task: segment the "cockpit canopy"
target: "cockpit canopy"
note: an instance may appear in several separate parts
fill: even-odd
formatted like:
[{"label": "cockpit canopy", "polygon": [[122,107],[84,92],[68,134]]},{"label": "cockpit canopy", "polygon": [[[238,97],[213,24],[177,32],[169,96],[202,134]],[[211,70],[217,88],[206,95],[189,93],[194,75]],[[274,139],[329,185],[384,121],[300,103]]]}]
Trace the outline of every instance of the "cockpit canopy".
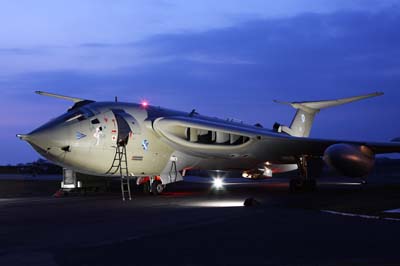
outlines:
[{"label": "cockpit canopy", "polygon": [[68,112],[56,119],[57,120],[60,122],[70,122],[75,120],[82,121],[86,119],[90,118],[96,115],[97,112],[87,107],[81,107],[77,109],[74,109]]},{"label": "cockpit canopy", "polygon": [[100,113],[100,112],[94,109],[87,106],[82,106],[82,107],[71,109],[62,115],[51,120],[45,124],[31,132],[32,133],[42,129],[47,128],[53,127],[58,125],[62,125],[66,123],[77,122],[85,120],[90,118]]}]

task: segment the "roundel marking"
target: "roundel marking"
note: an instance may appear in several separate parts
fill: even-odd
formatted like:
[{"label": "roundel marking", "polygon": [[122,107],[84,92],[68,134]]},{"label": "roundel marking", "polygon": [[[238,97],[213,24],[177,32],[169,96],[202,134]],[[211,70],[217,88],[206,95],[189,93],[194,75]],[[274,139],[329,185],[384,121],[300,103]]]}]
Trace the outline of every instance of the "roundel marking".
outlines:
[{"label": "roundel marking", "polygon": [[304,124],[306,120],[306,118],[304,114],[303,114],[301,114],[301,120]]}]

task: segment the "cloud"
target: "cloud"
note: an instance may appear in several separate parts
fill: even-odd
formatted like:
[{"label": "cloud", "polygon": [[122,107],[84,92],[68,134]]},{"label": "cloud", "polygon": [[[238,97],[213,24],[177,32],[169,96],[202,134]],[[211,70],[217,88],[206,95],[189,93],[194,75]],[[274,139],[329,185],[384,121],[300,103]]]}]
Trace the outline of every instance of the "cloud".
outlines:
[{"label": "cloud", "polygon": [[2,36],[2,45],[10,47],[16,46],[21,47],[47,45],[76,45],[80,43],[126,42],[142,40],[155,34],[166,33],[202,32],[236,25],[237,23],[252,19],[289,18],[307,12],[323,14],[344,10],[352,10],[373,11],[392,6],[396,0],[358,0],[354,1],[342,0],[320,0],[316,1],[302,0],[285,0],[275,1],[255,0],[249,1],[244,4],[242,0],[221,0],[217,1],[209,0],[197,1],[175,0],[166,1],[152,0],[141,0],[131,1],[127,0],[107,1],[89,0],[85,1],[75,0],[64,1],[42,0],[33,1],[23,0],[19,1],[3,1],[0,11],[1,22],[8,27],[0,27],[0,36]]},{"label": "cloud", "polygon": [[[382,73],[386,74],[398,69],[398,61],[400,37],[397,33],[400,22],[399,12],[389,10],[375,14],[358,12],[340,12],[328,15],[305,14],[291,19],[262,20],[249,22],[236,27],[202,33],[188,34],[162,35],[152,38],[143,44],[153,50],[156,55],[174,57],[176,62],[190,58],[213,58],[215,62],[219,58],[234,58],[241,61],[254,63],[241,67],[240,72],[252,72],[259,81],[279,82],[281,88],[284,84],[291,85],[291,80],[302,79],[303,84],[311,83],[320,85],[335,80],[344,79],[347,85],[363,85],[374,80],[389,81],[383,78]],[[198,59],[196,63],[204,63],[210,72],[214,71],[209,65],[212,61],[202,62]],[[282,80],[284,74],[290,75],[290,79]],[[225,71],[228,76],[233,72]],[[353,84],[348,84],[353,79]],[[360,80],[363,76],[364,81]]]},{"label": "cloud", "polygon": [[0,55],[24,55],[39,54],[43,52],[43,49],[32,49],[14,48],[0,48]]},{"label": "cloud", "polygon": [[397,33],[400,22],[399,13],[391,9],[376,13],[364,12],[338,12],[331,14],[305,14],[291,18],[279,19],[256,20],[223,29],[214,30],[198,33],[170,34],[157,35],[144,41],[115,44],[100,43],[84,44],[87,53],[78,53],[77,57],[91,62],[76,64],[80,61],[70,61],[65,69],[29,73],[18,76],[26,86],[45,87],[63,90],[76,88],[80,91],[87,90],[125,92],[129,87],[139,91],[143,88],[150,92],[156,88],[181,91],[192,90],[191,94],[199,95],[201,90],[212,91],[223,96],[227,87],[233,90],[253,90],[260,94],[267,90],[279,97],[286,98],[300,97],[309,98],[315,96],[315,91],[324,90],[324,97],[332,97],[351,91],[357,93],[384,88],[391,91],[397,88],[397,77],[398,65],[400,37]]},{"label": "cloud", "polygon": [[[277,121],[289,124],[295,110],[271,103],[273,99],[292,101],[325,99],[351,96],[381,90],[385,91],[386,96],[324,111],[319,114],[312,132],[313,137],[352,139],[387,140],[398,135],[400,131],[398,106],[400,78],[399,74],[400,36],[397,31],[400,26],[400,13],[394,7],[372,11],[356,10],[342,10],[332,13],[309,13],[288,17],[256,19],[227,27],[202,31],[159,34],[141,41],[113,42],[83,42],[72,49],[64,47],[52,50],[51,55],[40,57],[46,61],[54,58],[61,60],[38,69],[27,66],[28,71],[0,78],[0,87],[13,88],[13,92],[6,92],[10,100],[2,104],[2,109],[13,110],[11,103],[20,103],[16,108],[22,108],[23,103],[40,104],[30,92],[39,89],[91,99],[110,100],[117,94],[122,101],[137,101],[141,98],[149,98],[152,104],[189,111],[195,107],[200,113],[216,116],[237,118],[252,123],[260,122],[267,128]],[[53,116],[66,109],[64,105],[60,109],[46,110],[46,116]],[[24,124],[23,116],[17,111],[13,120],[20,118]],[[47,64],[33,59],[37,65]],[[39,121],[33,117],[29,117],[33,121]]]}]

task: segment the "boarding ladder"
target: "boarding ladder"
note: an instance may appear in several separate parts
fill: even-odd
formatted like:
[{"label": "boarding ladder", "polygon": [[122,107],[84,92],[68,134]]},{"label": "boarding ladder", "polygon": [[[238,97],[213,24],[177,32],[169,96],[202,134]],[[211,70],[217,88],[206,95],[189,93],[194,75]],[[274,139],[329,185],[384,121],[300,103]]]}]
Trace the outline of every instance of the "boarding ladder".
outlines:
[{"label": "boarding ladder", "polygon": [[126,194],[130,201],[131,200],[130,179],[128,171],[127,158],[126,149],[126,145],[122,144],[118,144],[116,147],[116,151],[114,157],[112,165],[108,171],[105,173],[114,175],[115,174],[119,171],[120,176],[121,180],[121,188],[122,198],[125,202],[125,196]]}]

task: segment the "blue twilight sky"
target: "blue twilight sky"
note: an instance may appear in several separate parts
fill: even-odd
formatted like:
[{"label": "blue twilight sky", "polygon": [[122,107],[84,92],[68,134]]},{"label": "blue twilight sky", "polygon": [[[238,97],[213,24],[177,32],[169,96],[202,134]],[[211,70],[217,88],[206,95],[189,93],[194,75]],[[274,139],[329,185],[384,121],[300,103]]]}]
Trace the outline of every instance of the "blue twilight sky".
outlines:
[{"label": "blue twilight sky", "polygon": [[278,1],[256,0],[207,0],[197,1],[139,0],[135,1],[115,0],[57,0],[0,0],[0,107],[2,118],[0,122],[0,139],[1,143],[0,164],[34,161],[38,156],[29,145],[16,139],[15,133],[26,133],[66,110],[71,103],[32,94],[36,89],[97,100],[112,100],[116,94],[121,101],[138,101],[143,98],[149,99],[151,104],[189,111],[195,108],[202,114],[234,118],[251,123],[259,122],[269,128],[276,121],[289,124],[295,111],[288,107],[272,103],[273,99],[290,101],[315,100],[350,96],[377,91],[385,91],[385,96],[323,111],[318,116],[311,137],[385,141],[400,136],[400,4],[390,0],[282,0]]}]

